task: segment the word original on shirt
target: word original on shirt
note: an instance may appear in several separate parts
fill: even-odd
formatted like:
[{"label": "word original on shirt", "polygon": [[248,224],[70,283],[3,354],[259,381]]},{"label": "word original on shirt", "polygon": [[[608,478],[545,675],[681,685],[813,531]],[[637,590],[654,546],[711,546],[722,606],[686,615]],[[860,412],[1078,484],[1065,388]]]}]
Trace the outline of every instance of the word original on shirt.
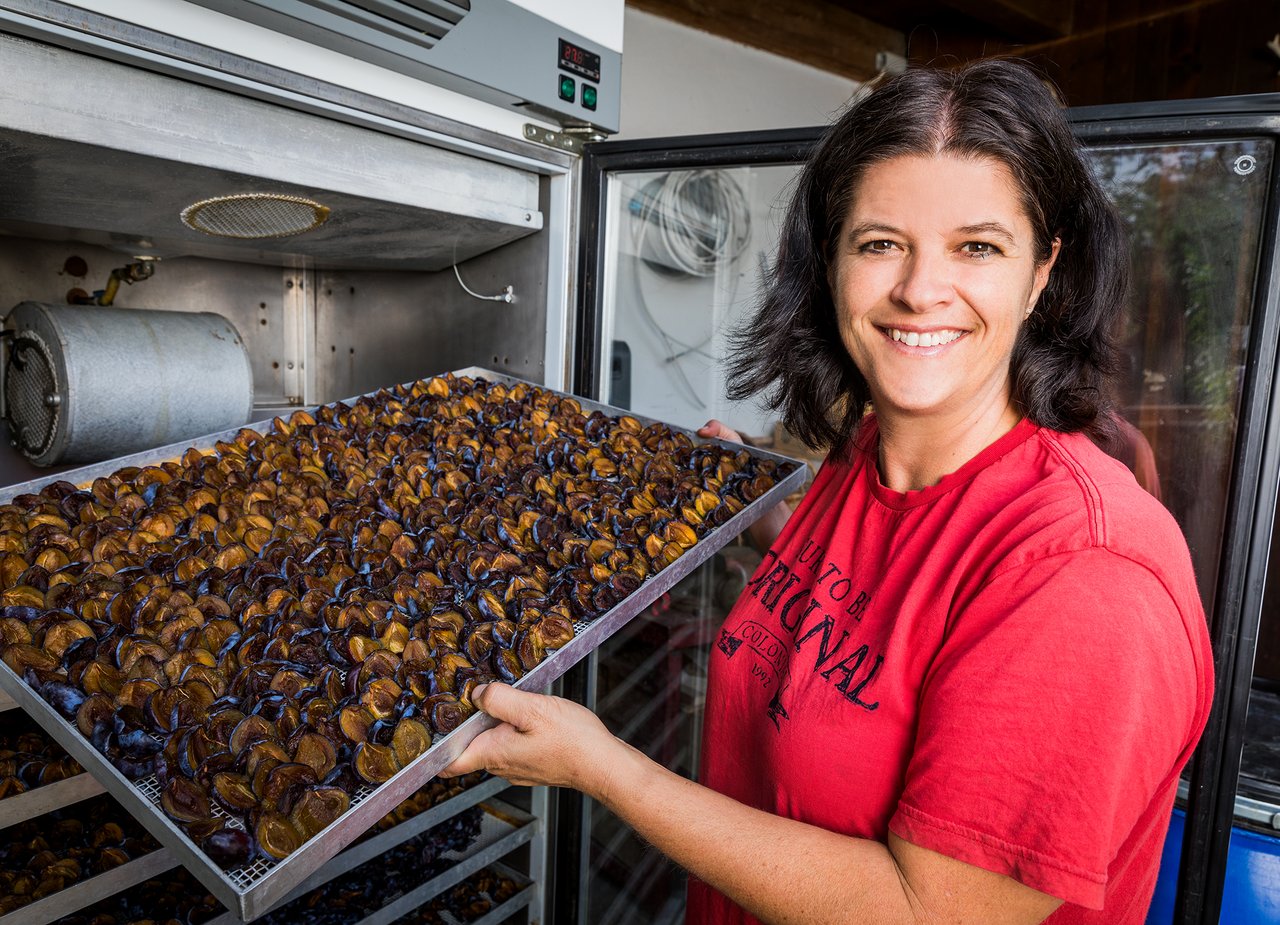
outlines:
[{"label": "word original on shirt", "polygon": [[783,562],[772,549],[747,586],[758,606],[742,609],[743,619],[733,628],[722,628],[718,648],[728,658],[733,658],[744,643],[759,656],[750,674],[764,689],[775,688],[766,713],[777,729],[789,716],[787,691],[791,688],[794,672],[806,669],[831,686],[845,702],[866,711],[875,711],[880,702],[869,699],[868,688],[883,666],[884,654],[853,638],[855,629],[862,622],[871,600],[871,592],[857,588],[838,566],[824,560],[824,548],[810,539],[795,563]]}]

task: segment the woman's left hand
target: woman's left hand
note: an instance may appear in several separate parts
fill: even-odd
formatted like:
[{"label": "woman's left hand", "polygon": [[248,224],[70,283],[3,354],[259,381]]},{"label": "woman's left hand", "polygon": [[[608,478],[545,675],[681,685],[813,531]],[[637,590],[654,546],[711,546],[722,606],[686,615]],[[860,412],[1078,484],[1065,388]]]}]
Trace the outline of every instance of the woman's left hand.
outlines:
[{"label": "woman's left hand", "polygon": [[456,760],[441,772],[441,776],[450,777],[484,769],[515,784],[571,787],[597,798],[607,787],[611,755],[626,747],[607,730],[597,717],[583,706],[561,698],[521,691],[499,682],[477,687],[471,698],[480,710],[500,721],[500,725],[479,734]]}]

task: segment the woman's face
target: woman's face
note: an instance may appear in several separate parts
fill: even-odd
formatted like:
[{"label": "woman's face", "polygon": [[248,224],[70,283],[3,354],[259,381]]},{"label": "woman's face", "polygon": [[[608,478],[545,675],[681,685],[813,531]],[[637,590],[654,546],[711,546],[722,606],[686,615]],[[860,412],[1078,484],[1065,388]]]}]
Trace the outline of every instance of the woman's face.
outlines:
[{"label": "woman's face", "polygon": [[975,422],[988,414],[1007,414],[1010,407],[1010,359],[1018,331],[1046,283],[1059,245],[1055,240],[1050,260],[1037,264],[1031,224],[1020,203],[1017,186],[1006,166],[994,160],[940,156],[901,156],[872,166],[864,173],[842,227],[830,279],[843,345],[869,384],[877,414],[884,419],[935,416],[958,422]]}]

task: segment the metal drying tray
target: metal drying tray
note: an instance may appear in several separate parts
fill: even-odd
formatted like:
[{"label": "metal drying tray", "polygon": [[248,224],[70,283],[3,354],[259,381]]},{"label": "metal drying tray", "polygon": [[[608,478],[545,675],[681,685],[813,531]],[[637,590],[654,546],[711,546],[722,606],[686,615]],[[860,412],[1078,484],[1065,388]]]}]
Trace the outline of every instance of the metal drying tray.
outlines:
[{"label": "metal drying tray", "polygon": [[[166,816],[159,804],[160,789],[153,775],[133,782],[124,776],[69,723],[20,679],[7,665],[0,661],[0,689],[16,701],[130,813],[227,907],[246,922],[265,914],[321,866],[460,755],[474,737],[497,723],[485,714],[474,714],[448,735],[436,738],[429,750],[379,787],[361,787],[352,797],[349,810],[283,860],[274,863],[261,859],[229,872],[222,870]],[[592,622],[575,621],[575,637],[521,678],[516,687],[541,692],[609,637],[805,482],[808,468],[799,461],[756,448],[733,446],[759,458],[771,459],[790,470],[771,489],[723,525],[711,531],[671,565],[646,579],[634,593]],[[0,504],[60,480],[85,485],[127,466],[147,466],[178,459],[191,447],[211,452],[218,441],[231,441],[241,427],[0,489]],[[477,367],[452,371],[456,377],[478,377],[508,385],[521,383],[563,396],[569,394]],[[573,395],[586,413],[596,409],[613,416],[628,414],[646,425],[656,420]],[[254,429],[270,428],[270,420],[245,425]],[[688,434],[696,442],[709,442],[682,428],[671,428]],[[378,390],[347,400],[347,404],[375,395]]]}]

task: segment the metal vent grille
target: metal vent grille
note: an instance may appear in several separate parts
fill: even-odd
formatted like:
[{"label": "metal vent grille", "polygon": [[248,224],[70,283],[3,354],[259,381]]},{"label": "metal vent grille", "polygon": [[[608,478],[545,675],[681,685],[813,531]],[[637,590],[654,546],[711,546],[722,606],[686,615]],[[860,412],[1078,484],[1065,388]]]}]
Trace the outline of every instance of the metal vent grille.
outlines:
[{"label": "metal vent grille", "polygon": [[50,352],[42,340],[32,332],[24,331],[13,341],[4,377],[6,409],[11,435],[20,451],[30,457],[38,457],[48,450],[56,433],[60,408],[60,399],[54,364]]},{"label": "metal vent grille", "polygon": [[360,0],[356,3],[345,0],[303,0],[304,5],[346,20],[353,25],[366,28],[408,43],[430,49],[453,29],[470,10],[471,0]]},{"label": "metal vent grille", "polygon": [[206,199],[188,206],[181,214],[182,221],[191,228],[213,236],[245,239],[278,238],[297,234],[314,229],[326,221],[330,213],[329,208],[309,199],[281,194],[251,193]]}]

